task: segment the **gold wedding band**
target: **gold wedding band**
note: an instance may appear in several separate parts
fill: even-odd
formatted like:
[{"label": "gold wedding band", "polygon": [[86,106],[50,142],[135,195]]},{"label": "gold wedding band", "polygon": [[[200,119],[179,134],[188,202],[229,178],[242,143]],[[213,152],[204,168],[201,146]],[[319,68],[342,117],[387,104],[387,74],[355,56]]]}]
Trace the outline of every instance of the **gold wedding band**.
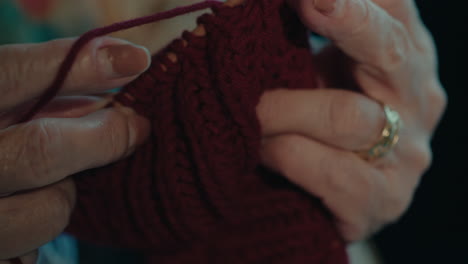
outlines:
[{"label": "gold wedding band", "polygon": [[383,107],[386,120],[386,124],[381,133],[381,136],[377,143],[367,150],[362,151],[358,151],[357,154],[366,160],[370,161],[384,156],[393,149],[399,140],[399,132],[402,124],[400,116],[398,112],[392,109],[387,105],[384,104]]}]

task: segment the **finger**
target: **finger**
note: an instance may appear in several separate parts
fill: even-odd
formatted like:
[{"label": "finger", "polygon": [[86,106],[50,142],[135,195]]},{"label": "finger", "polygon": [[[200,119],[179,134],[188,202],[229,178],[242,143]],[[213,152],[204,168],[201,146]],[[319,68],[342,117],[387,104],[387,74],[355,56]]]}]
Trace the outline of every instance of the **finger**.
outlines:
[{"label": "finger", "polygon": [[348,55],[358,62],[371,66],[380,72],[392,72],[399,68],[403,65],[411,44],[408,37],[408,33],[404,25],[399,21],[391,16],[384,10],[370,0],[295,0],[293,3],[301,16],[305,24],[318,33],[323,35],[329,38]]},{"label": "finger", "polygon": [[58,97],[50,103],[34,116],[33,119],[48,118],[79,118],[97,111],[103,109],[112,102],[113,98],[113,94],[104,94],[101,96],[66,96]]},{"label": "finger", "polygon": [[[2,96],[0,103],[0,110],[4,110],[36,98],[44,92],[52,82],[62,62],[75,40],[71,39],[61,39],[39,44],[6,45],[0,47],[0,89]],[[125,41],[107,37],[93,39],[80,53],[67,79],[61,92],[63,94],[87,94],[98,91],[103,91],[124,85],[135,78],[149,67],[150,55],[146,48],[134,45]]]},{"label": "finger", "polygon": [[68,179],[59,183],[27,193],[19,194],[6,198],[0,199],[0,238],[0,259],[8,259],[24,255],[36,249],[52,240],[62,232],[69,222],[69,218],[75,203],[76,195],[72,180]]},{"label": "finger", "polygon": [[[346,240],[355,240],[368,233],[372,225],[367,224],[373,212],[379,211],[379,200],[374,197],[375,192],[381,192],[385,190],[385,177],[377,170],[351,152],[338,150],[300,136],[290,135],[285,135],[266,139],[261,149],[261,155],[264,165],[282,174],[292,182],[300,186],[320,199],[336,218],[340,229]],[[385,195],[384,192],[378,195]]]},{"label": "finger", "polygon": [[402,22],[411,33],[411,35],[418,34],[420,30],[424,30],[424,27],[420,18],[419,12],[417,7],[414,1],[412,0],[397,1],[391,0],[371,0],[375,3],[382,8],[392,16]]},{"label": "finger", "polygon": [[398,1],[390,0],[373,0],[373,2],[377,4],[387,12],[393,17],[402,22],[408,31],[413,44],[414,44],[416,49],[418,50],[427,57],[431,65],[435,64],[435,47],[430,33],[423,23],[421,18],[417,7],[415,1],[411,0]]},{"label": "finger", "polygon": [[[102,109],[112,102],[113,94],[103,94],[99,96],[61,96],[54,99],[31,119],[50,118],[76,118],[81,117]],[[24,104],[4,113],[0,114],[0,129],[8,127],[20,118],[25,111],[30,109],[31,104]]]},{"label": "finger", "polygon": [[342,149],[358,151],[373,145],[378,140],[385,125],[385,115],[381,105],[365,96],[357,93],[343,90],[323,89],[316,90],[278,90],[266,92],[262,97],[257,108],[257,113],[262,129],[263,136],[271,136],[281,134],[296,133]]},{"label": "finger", "polygon": [[7,193],[44,186],[58,181],[71,174],[91,168],[102,166],[127,156],[140,144],[146,139],[149,133],[149,124],[145,119],[135,114],[132,110],[125,108],[118,110],[114,108],[102,110],[82,118],[68,119],[55,119],[51,118],[35,120],[25,124],[9,127],[0,133],[0,143],[2,150],[0,157],[0,193]]}]

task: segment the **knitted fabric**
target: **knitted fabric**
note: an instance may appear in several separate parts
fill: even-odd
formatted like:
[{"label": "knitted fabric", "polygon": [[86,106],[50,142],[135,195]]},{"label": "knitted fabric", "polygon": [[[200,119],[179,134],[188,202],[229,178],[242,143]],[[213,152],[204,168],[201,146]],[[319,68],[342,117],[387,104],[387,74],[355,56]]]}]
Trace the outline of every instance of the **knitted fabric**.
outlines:
[{"label": "knitted fabric", "polygon": [[101,244],[136,249],[148,256],[148,263],[347,263],[344,245],[329,216],[319,201],[289,183],[281,177],[260,167],[259,151],[261,136],[255,108],[263,91],[276,88],[316,88],[312,53],[308,44],[307,31],[283,0],[249,0],[235,7],[213,6],[213,14],[202,15],[198,21],[207,33],[199,34],[187,32],[154,57],[150,69],[116,95],[116,102],[132,108],[150,120],[153,129],[150,139],[129,158],[108,166],[81,173],[75,176],[78,193],[78,203],[72,217],[68,231],[81,239]]}]

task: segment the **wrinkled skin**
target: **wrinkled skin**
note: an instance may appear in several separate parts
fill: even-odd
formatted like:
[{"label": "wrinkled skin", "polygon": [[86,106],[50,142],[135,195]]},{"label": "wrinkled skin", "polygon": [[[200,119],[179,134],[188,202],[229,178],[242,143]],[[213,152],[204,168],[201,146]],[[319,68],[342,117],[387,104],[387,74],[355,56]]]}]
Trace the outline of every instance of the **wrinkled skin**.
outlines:
[{"label": "wrinkled skin", "polygon": [[[296,9],[308,27],[331,40],[331,44],[318,55],[321,72],[321,87],[328,89],[288,91],[281,89],[264,93],[257,110],[264,137],[261,152],[264,164],[321,199],[335,217],[337,226],[346,240],[356,241],[367,237],[386,224],[398,219],[407,208],[423,173],[431,164],[430,139],[446,105],[446,97],[437,77],[437,62],[431,37],[420,21],[414,2],[410,0],[339,0],[328,3],[324,0],[291,0],[291,5]],[[36,249],[59,234],[66,226],[76,198],[73,182],[66,177],[86,169],[101,166],[130,155],[133,149],[144,141],[149,132],[148,122],[129,109],[102,109],[110,100],[109,96],[90,96],[128,83],[146,69],[150,59],[146,51],[127,47],[113,52],[99,53],[100,47],[129,43],[109,38],[99,38],[91,42],[81,53],[60,95],[30,122],[14,125],[15,121],[47,87],[73,40],[68,39],[33,45],[0,46],[0,88],[2,95],[0,99],[0,194],[0,260],[21,256],[24,264],[35,263]],[[404,125],[400,133],[400,141],[393,150],[384,157],[373,161],[362,160],[355,152],[369,148],[378,140],[385,122],[380,102],[390,105],[400,113]],[[132,66],[115,58],[126,54],[138,62]],[[362,93],[350,92],[340,88],[360,87]]]},{"label": "wrinkled skin", "polygon": [[[448,101],[437,76],[437,59],[432,38],[420,20],[416,6],[412,0],[341,0],[331,1],[291,0],[292,5],[296,7],[304,22],[310,29],[330,39],[332,43],[319,54],[322,71],[322,87],[327,88],[344,88],[359,87],[364,95],[340,90],[296,91],[276,91],[265,95],[258,109],[265,133],[271,136],[265,139],[262,154],[265,163],[322,200],[335,216],[337,225],[346,241],[363,240],[385,225],[398,219],[408,207],[421,177],[431,164],[432,154],[430,147],[430,140]],[[403,123],[399,144],[385,157],[368,162],[357,156],[354,152],[367,149],[377,142],[385,123],[382,107],[377,102],[387,104],[399,112]],[[343,66],[347,76],[341,76],[336,70]]]}]

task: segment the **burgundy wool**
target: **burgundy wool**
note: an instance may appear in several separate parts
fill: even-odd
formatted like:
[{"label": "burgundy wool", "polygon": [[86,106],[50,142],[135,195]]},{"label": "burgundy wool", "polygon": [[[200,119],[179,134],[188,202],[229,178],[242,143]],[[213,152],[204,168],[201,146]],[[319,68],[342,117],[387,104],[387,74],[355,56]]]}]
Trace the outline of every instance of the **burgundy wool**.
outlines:
[{"label": "burgundy wool", "polygon": [[[348,262],[343,242],[333,223],[332,218],[319,201],[260,165],[259,150],[261,139],[261,132],[255,109],[263,92],[270,89],[281,88],[295,89],[317,87],[313,59],[308,42],[308,32],[284,0],[248,0],[243,4],[233,7],[210,1],[198,4],[197,8],[211,7],[214,14],[204,14],[197,22],[205,28],[206,34],[202,36],[186,31],[182,37],[154,56],[151,67],[136,80],[125,87],[116,97],[117,103],[130,107],[150,120],[152,127],[150,139],[129,158],[102,168],[86,171],[75,176],[79,199],[67,230],[80,239],[97,244],[135,249],[147,256],[148,263],[300,263],[343,264]],[[58,77],[64,79],[83,43],[77,45],[64,63]],[[124,28],[122,23],[88,35],[88,39]],[[54,96],[64,81],[56,81],[42,105]],[[134,24],[123,24],[130,27],[156,20],[154,17]],[[181,9],[171,15],[193,10]]]}]

